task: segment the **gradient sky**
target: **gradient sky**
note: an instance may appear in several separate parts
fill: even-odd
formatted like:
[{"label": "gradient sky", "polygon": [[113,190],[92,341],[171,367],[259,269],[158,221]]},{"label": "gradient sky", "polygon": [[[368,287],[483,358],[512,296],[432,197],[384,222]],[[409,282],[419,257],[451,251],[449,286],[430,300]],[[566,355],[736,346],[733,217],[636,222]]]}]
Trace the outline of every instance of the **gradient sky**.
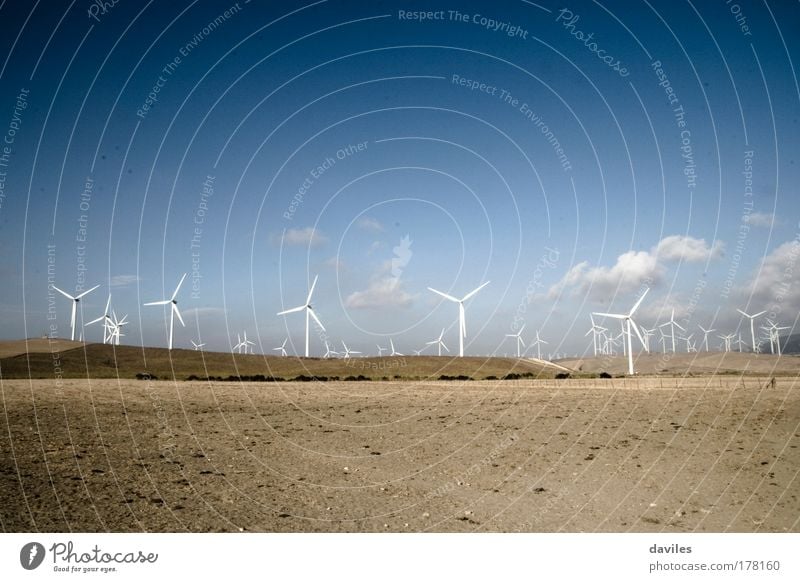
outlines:
[{"label": "gradient sky", "polygon": [[[468,354],[515,351],[504,337],[526,322],[525,340],[538,329],[553,353],[585,352],[590,311],[627,310],[646,286],[652,287],[637,319],[648,328],[672,309],[693,329],[699,324],[734,331],[742,323],[734,309],[767,310],[785,325],[795,325],[800,307],[800,199],[798,195],[800,12],[791,2],[441,2],[120,2],[103,13],[90,2],[0,2],[0,133],[12,142],[0,179],[0,339],[48,334],[48,249],[54,244],[55,284],[67,291],[103,285],[82,303],[84,321],[100,316],[110,289],[113,309],[131,319],[124,344],[166,345],[164,311],[141,304],[169,296],[183,273],[190,273],[177,299],[188,327],[175,330],[177,348],[201,337],[209,349],[227,350],[244,329],[267,354],[288,335],[297,352],[302,350],[303,316],[277,317],[276,312],[302,303],[311,280],[320,275],[313,303],[330,339],[368,353],[392,339],[405,354],[444,332],[447,346],[457,351],[457,308],[428,291],[429,286],[460,296],[492,280],[467,306]],[[69,337],[69,301],[56,295],[58,336]],[[403,16],[417,10],[442,18],[420,21]],[[312,353],[324,352],[319,333],[312,334]],[[89,327],[86,338],[99,341],[102,331]],[[210,175],[214,194],[202,194]],[[157,100],[142,110],[155,87]],[[82,198],[88,179],[92,196]]]}]

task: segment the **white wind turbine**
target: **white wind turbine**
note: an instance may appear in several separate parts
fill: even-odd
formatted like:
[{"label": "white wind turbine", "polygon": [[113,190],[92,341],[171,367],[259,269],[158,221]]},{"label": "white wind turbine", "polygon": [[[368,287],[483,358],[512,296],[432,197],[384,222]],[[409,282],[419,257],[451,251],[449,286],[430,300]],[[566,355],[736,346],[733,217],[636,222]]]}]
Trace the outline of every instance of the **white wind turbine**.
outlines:
[{"label": "white wind turbine", "polygon": [[752,347],[754,354],[756,351],[756,338],[754,328],[754,319],[766,313],[766,311],[759,312],[753,315],[750,315],[739,309],[737,309],[738,312],[746,317],[750,319],[750,324],[752,343]]},{"label": "white wind turbine", "polygon": [[194,348],[195,351],[203,351],[202,349],[205,345],[205,343],[197,343],[193,340],[189,340]]},{"label": "white wind turbine", "polygon": [[586,336],[592,333],[593,339],[593,346],[594,356],[596,357],[601,346],[599,345],[602,332],[608,331],[606,328],[596,325],[592,315],[590,313],[590,319],[592,324],[590,328],[585,335]]},{"label": "white wind turbine", "polygon": [[707,352],[709,351],[708,340],[708,334],[714,332],[715,330],[714,328],[708,329],[703,328],[703,326],[699,325],[698,326],[702,331],[704,335],[704,338],[702,343],[705,347],[705,351]]},{"label": "white wind turbine", "polygon": [[676,340],[675,331],[675,326],[682,331],[687,331],[674,320],[674,307],[671,312],[671,316],[669,321],[659,326],[660,327],[670,326],[670,334],[672,349],[672,353],[676,353],[675,338]]},{"label": "white wind turbine", "polygon": [[309,357],[309,332],[310,330],[309,317],[313,318],[322,331],[326,331],[320,320],[315,313],[311,304],[311,299],[318,277],[316,276],[309,290],[306,301],[303,305],[290,309],[279,312],[277,315],[284,315],[296,312],[305,311],[306,317],[305,350],[305,357]]},{"label": "white wind turbine", "polygon": [[651,329],[647,329],[642,326],[641,331],[644,337],[645,343],[645,351],[650,354],[650,338],[654,335],[656,330],[655,328]]},{"label": "white wind turbine", "polygon": [[323,357],[326,358],[334,357],[339,355],[339,353],[335,351],[331,350],[329,344],[327,340],[325,340],[324,344],[325,342],[326,351]]},{"label": "white wind turbine", "polygon": [[541,360],[541,345],[549,343],[541,339],[539,335],[539,330],[536,333],[536,339],[531,344],[532,347],[535,346],[537,350],[537,359]]},{"label": "white wind turbine", "polygon": [[449,350],[443,341],[443,336],[445,329],[443,328],[440,335],[437,339],[432,341],[426,342],[427,345],[432,345],[436,344],[438,348],[438,356],[442,355],[441,351],[443,347],[449,354]]},{"label": "white wind turbine", "polygon": [[237,335],[237,342],[232,348],[232,352],[237,351],[240,355],[242,350],[243,345],[244,345],[242,341],[241,336],[238,332]]},{"label": "white wind turbine", "polygon": [[173,337],[174,317],[177,316],[182,326],[186,327],[184,322],[177,307],[177,300],[176,298],[181,286],[187,275],[188,274],[184,273],[173,293],[170,299],[146,303],[143,305],[148,306],[169,305],[171,306],[169,330],[169,336],[168,349],[171,350],[173,346]]},{"label": "white wind turbine", "polygon": [[127,315],[123,315],[122,319],[118,319],[113,309],[109,325],[109,344],[119,345],[121,336],[125,335],[120,333],[122,326],[127,325]]},{"label": "white wind turbine", "polygon": [[287,356],[287,352],[285,348],[287,341],[288,343],[288,338],[287,336],[282,344],[278,347],[273,348],[273,351],[278,351],[280,352],[280,356],[284,356],[283,357]]},{"label": "white wind turbine", "polygon": [[733,332],[732,334],[724,335],[718,335],[718,337],[724,341],[724,351],[726,352],[730,352],[731,350],[731,343],[735,335]]},{"label": "white wind turbine", "polygon": [[402,356],[405,355],[401,353],[396,351],[393,342],[393,341],[390,337],[390,344],[391,350],[390,355],[393,356]]},{"label": "white wind turbine", "polygon": [[101,285],[96,285],[96,286],[75,296],[73,296],[60,289],[54,285],[52,285],[53,289],[57,291],[72,301],[71,320],[71,340],[74,340],[78,304],[82,298],[92,291],[98,288]]},{"label": "white wind turbine", "polygon": [[521,348],[525,347],[525,344],[521,336],[521,334],[524,329],[526,324],[523,325],[516,334],[506,334],[505,337],[509,337],[516,338],[517,358],[521,357]]},{"label": "white wind turbine", "polygon": [[[621,320],[627,324],[627,328],[624,332],[627,337],[622,337],[623,341],[627,341],[627,352],[629,367],[629,376],[634,374],[631,331],[633,329],[644,347],[645,343],[636,323],[631,318],[640,305],[649,291],[648,287],[635,304],[628,314],[595,313],[595,315],[617,319]],[[674,344],[674,336],[673,338],[673,346]]]},{"label": "white wind turbine", "polygon": [[85,326],[88,326],[98,322],[103,321],[103,344],[110,343],[110,333],[111,325],[110,310],[109,312],[110,305],[111,295],[109,294],[106,306],[103,314],[99,317],[85,324]]},{"label": "white wind turbine", "polygon": [[345,351],[344,350],[343,358],[345,359],[349,359],[351,354],[361,354],[361,352],[357,351],[351,350],[347,347],[344,341],[342,339],[342,343]]},{"label": "white wind turbine", "polygon": [[248,353],[253,354],[254,352],[252,348],[255,344],[253,341],[247,339],[246,330],[243,333],[243,339],[241,342],[241,346],[244,350],[244,354],[247,355]]},{"label": "white wind turbine", "polygon": [[463,358],[463,341],[466,336],[465,311],[464,302],[473,296],[491,282],[487,281],[460,299],[454,297],[432,288],[428,287],[429,290],[441,296],[450,301],[457,303],[459,307],[459,356]]},{"label": "white wind turbine", "polygon": [[388,349],[386,348],[381,347],[379,344],[376,344],[378,351],[378,357],[381,357],[383,352],[384,351],[388,351]]}]

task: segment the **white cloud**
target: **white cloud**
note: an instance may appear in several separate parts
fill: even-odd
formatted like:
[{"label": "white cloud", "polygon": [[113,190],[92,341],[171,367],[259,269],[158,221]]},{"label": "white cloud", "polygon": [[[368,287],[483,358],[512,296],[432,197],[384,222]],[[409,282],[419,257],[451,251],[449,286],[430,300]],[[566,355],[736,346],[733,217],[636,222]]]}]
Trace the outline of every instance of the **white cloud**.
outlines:
[{"label": "white cloud", "polygon": [[290,246],[310,246],[314,247],[323,245],[328,239],[320,231],[310,227],[304,228],[288,228],[283,235],[283,243]]},{"label": "white cloud", "polygon": [[552,298],[562,289],[573,288],[573,295],[581,294],[591,290],[592,295],[596,297],[605,297],[616,292],[624,293],[638,289],[646,282],[655,282],[662,278],[664,271],[663,266],[659,265],[655,256],[645,251],[628,251],[618,257],[616,263],[611,267],[590,267],[588,262],[579,263],[570,269],[560,282],[551,287],[549,294]]},{"label": "white cloud", "polygon": [[110,285],[112,287],[121,287],[136,283],[140,281],[139,277],[135,275],[116,275],[111,278]]},{"label": "white cloud", "polygon": [[411,306],[415,297],[405,290],[399,278],[391,277],[379,277],[372,280],[366,290],[354,292],[345,299],[345,307],[355,309],[374,309],[386,307],[398,307],[405,308]]},{"label": "white cloud", "polygon": [[357,226],[363,230],[370,232],[376,233],[383,232],[384,228],[382,224],[376,219],[372,217],[366,216],[361,216],[356,223]]},{"label": "white cloud", "polygon": [[640,289],[644,285],[653,285],[662,279],[667,268],[664,263],[681,260],[687,262],[698,262],[721,257],[724,246],[720,240],[709,246],[704,239],[697,239],[689,236],[673,235],[664,238],[649,251],[628,251],[617,257],[614,266],[592,266],[586,261],[577,264],[569,270],[561,280],[550,288],[548,295],[552,298],[564,290],[571,289],[574,296],[590,292],[593,299],[605,299],[616,293],[626,293]]},{"label": "white cloud", "polygon": [[762,227],[767,228],[772,227],[774,223],[777,223],[775,215],[771,213],[754,212],[748,215],[747,220],[748,224],[754,227]]},{"label": "white cloud", "polygon": [[653,250],[658,255],[658,259],[666,261],[677,261],[682,260],[688,262],[701,262],[710,259],[716,259],[721,257],[724,249],[724,244],[720,241],[715,241],[710,247],[704,239],[698,239],[690,236],[674,235],[663,238]]},{"label": "white cloud", "polygon": [[749,299],[750,303],[756,310],[767,309],[775,312],[779,311],[784,314],[793,318],[800,309],[800,278],[798,274],[800,270],[800,240],[791,240],[780,245],[764,258],[759,267],[753,273],[744,287],[739,289],[740,294]]},{"label": "white cloud", "polygon": [[345,262],[338,256],[333,256],[323,261],[323,266],[330,267],[338,271],[341,270],[346,270],[347,267]]}]

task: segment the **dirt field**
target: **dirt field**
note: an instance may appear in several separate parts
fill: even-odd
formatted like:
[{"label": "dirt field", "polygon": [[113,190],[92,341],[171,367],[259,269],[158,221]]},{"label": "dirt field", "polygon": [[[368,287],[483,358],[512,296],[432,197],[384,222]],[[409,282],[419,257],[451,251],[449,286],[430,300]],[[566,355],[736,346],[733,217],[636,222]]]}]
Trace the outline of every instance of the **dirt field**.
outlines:
[{"label": "dirt field", "polygon": [[521,381],[405,383],[236,383],[65,381],[60,387],[49,381],[0,381],[0,526],[5,531],[625,531],[800,531],[800,385],[793,379],[737,378]]}]

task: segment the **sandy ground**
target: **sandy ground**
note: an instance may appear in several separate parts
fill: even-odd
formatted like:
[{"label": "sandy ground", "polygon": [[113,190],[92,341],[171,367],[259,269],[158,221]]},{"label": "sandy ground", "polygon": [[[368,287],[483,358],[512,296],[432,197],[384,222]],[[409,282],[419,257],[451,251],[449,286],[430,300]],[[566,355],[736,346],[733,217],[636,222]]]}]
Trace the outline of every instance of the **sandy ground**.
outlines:
[{"label": "sandy ground", "polygon": [[780,378],[774,386],[765,379],[695,378],[634,380],[390,383],[266,384],[66,381],[59,387],[48,381],[0,381],[0,526],[5,531],[661,531],[800,531],[800,384]]}]

